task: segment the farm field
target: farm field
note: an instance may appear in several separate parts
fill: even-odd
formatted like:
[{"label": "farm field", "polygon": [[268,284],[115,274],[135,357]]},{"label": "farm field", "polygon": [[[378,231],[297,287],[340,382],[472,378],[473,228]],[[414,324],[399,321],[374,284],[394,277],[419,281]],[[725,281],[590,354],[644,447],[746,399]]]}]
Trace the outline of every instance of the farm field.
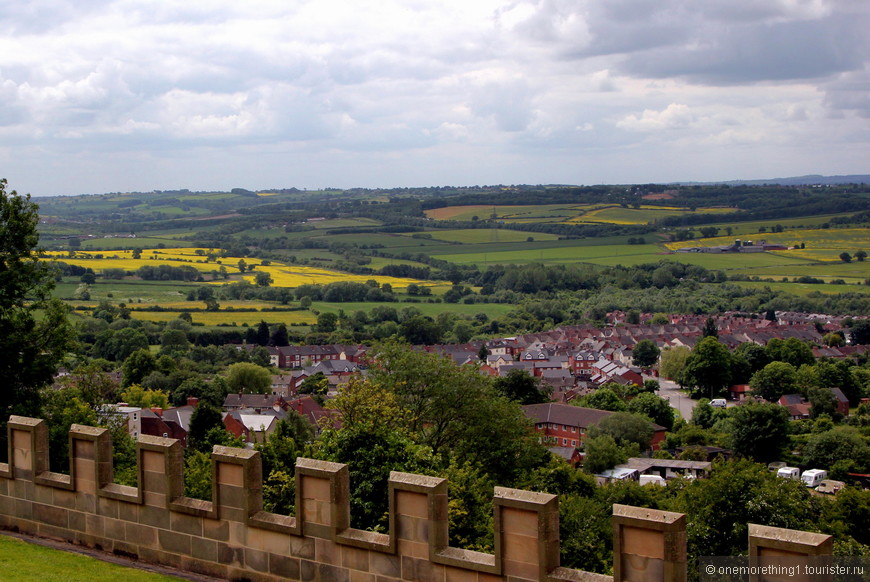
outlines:
[{"label": "farm field", "polygon": [[727,208],[701,208],[693,212],[687,209],[674,207],[642,206],[638,208],[625,208],[619,205],[611,205],[587,211],[582,215],[567,221],[571,223],[604,223],[624,225],[636,225],[652,223],[660,219],[668,217],[695,214],[704,214],[725,213],[733,211]]},{"label": "farm field", "polygon": [[[836,255],[843,251],[852,252],[862,249],[870,249],[870,229],[858,228],[844,228],[840,229],[799,229],[777,233],[756,233],[751,240],[764,240],[771,244],[778,244],[789,247],[805,243],[806,249],[792,249],[786,252],[791,256],[798,256],[811,260],[831,260],[829,256],[831,251],[836,251]],[[666,247],[672,250],[682,248],[703,246],[708,247],[727,245],[734,243],[735,236],[721,236],[688,241],[665,243]],[[835,255],[834,260],[840,260]],[[773,251],[781,253],[784,251]]]},{"label": "farm field", "polygon": [[[509,243],[528,242],[529,237],[536,241],[546,241],[559,240],[559,236],[547,233],[528,232],[493,228],[495,229],[468,229],[446,230],[435,229],[425,232],[437,241],[453,242],[462,244],[501,243]],[[404,238],[412,238],[412,234],[404,234]]]},{"label": "farm field", "polygon": [[850,263],[844,263],[838,259],[837,262],[780,265],[758,268],[737,268],[735,272],[752,276],[780,279],[784,277],[792,278],[796,277],[809,276],[829,281],[835,279],[841,279],[849,283],[856,283],[863,282],[870,277],[870,263],[866,262],[862,263],[854,261]]},{"label": "farm field", "polygon": [[566,263],[594,262],[601,259],[615,259],[614,264],[620,263],[627,264],[624,259],[630,257],[639,257],[638,263],[653,262],[661,258],[661,249],[655,245],[624,245],[555,247],[517,250],[493,250],[489,252],[472,252],[461,254],[447,254],[433,255],[434,258],[462,264],[476,264],[482,266],[489,264],[522,264],[538,262],[543,263]]},{"label": "farm field", "polygon": [[495,216],[496,220],[515,223],[554,222],[563,222],[575,224],[648,224],[665,217],[683,215],[729,213],[734,209],[715,207],[698,209],[694,211],[678,207],[643,205],[638,208],[625,208],[618,204],[553,204],[549,205],[515,206],[489,206],[485,205],[465,206],[454,206],[428,210],[425,215],[436,220],[473,220],[475,216],[482,220]]},{"label": "farm field", "polygon": [[751,289],[763,289],[766,287],[774,291],[783,291],[797,295],[804,296],[814,293],[830,294],[855,293],[870,295],[870,286],[864,285],[844,285],[822,284],[810,284],[794,283],[751,281],[746,282],[740,281],[732,284]]},{"label": "farm field", "polygon": [[[257,272],[268,272],[271,276],[275,287],[294,287],[305,284],[326,284],[341,281],[364,282],[374,279],[380,283],[390,283],[396,290],[403,289],[413,283],[425,286],[432,286],[431,282],[422,280],[369,275],[356,275],[319,268],[284,264],[273,262],[269,265],[258,264],[255,259],[249,259],[245,262],[256,266],[255,272],[236,272],[240,259],[236,257],[226,257],[216,262],[207,262],[205,257],[196,252],[206,253],[209,249],[195,248],[168,248],[166,249],[146,249],[142,251],[142,258],[136,259],[132,258],[132,251],[112,251],[112,256],[108,258],[105,254],[92,251],[77,252],[75,258],[70,258],[61,252],[48,252],[47,256],[75,265],[92,268],[96,273],[105,269],[118,268],[133,271],[143,266],[158,266],[165,263],[175,267],[184,266],[191,266],[206,274],[219,269],[222,264],[234,275],[233,279],[242,280],[254,283]],[[226,282],[222,280],[210,281],[209,284],[222,284]],[[101,258],[96,257],[101,254],[105,255]]]},{"label": "farm field", "polygon": [[[777,224],[782,226],[786,229],[807,229],[819,227],[821,225],[827,223],[833,218],[851,216],[852,213],[838,213],[836,214],[826,214],[793,218],[788,218],[738,222],[713,223],[705,226],[710,226],[717,227],[723,230],[727,227],[732,227],[732,234],[729,238],[738,238],[746,236],[750,237],[763,238],[769,233],[760,233],[758,229],[763,228],[769,230]],[[701,228],[699,227],[686,227],[689,228]]]}]

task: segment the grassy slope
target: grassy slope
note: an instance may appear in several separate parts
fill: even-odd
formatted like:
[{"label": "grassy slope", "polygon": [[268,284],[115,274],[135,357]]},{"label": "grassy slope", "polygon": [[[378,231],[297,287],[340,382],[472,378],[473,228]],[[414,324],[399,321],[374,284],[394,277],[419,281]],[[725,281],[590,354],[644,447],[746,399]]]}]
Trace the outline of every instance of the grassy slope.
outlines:
[{"label": "grassy slope", "polygon": [[128,582],[170,582],[183,580],[177,577],[161,575],[101,561],[88,556],[58,550],[26,542],[5,536],[0,536],[0,576],[4,580],[19,582],[114,582],[121,580]]}]

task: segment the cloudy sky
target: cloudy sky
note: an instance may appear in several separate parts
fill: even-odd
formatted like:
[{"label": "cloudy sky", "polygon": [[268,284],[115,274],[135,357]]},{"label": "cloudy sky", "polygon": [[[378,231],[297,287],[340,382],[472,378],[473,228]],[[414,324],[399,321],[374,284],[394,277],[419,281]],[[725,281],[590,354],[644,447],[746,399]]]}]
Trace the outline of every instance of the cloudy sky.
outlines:
[{"label": "cloudy sky", "polygon": [[466,185],[506,183],[614,183],[780,177],[792,175],[870,173],[870,0],[41,0],[0,0],[0,173],[17,191],[41,195],[184,188],[203,190],[234,188]]}]

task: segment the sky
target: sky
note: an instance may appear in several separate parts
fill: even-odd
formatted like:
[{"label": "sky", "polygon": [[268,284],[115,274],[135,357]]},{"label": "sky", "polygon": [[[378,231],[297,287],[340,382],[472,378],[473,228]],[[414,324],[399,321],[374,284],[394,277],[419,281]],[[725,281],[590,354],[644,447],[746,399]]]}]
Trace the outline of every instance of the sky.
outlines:
[{"label": "sky", "polygon": [[870,173],[870,0],[169,0],[0,0],[0,172],[18,192],[45,195],[186,189],[195,190],[515,184],[581,184],[698,181]]}]

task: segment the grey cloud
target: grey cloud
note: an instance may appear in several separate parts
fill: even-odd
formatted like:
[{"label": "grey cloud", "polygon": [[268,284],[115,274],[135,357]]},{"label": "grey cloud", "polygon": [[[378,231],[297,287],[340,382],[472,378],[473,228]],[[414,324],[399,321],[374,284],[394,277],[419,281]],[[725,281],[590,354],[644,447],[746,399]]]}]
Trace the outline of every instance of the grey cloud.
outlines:
[{"label": "grey cloud", "polygon": [[682,77],[700,83],[725,84],[777,80],[809,79],[826,76],[860,67],[866,54],[867,43],[864,23],[843,19],[827,19],[819,22],[804,21],[772,24],[754,24],[743,27],[713,31],[705,38],[699,37],[693,45],[669,46],[629,56],[617,69],[630,75],[655,78]]},{"label": "grey cloud", "polygon": [[474,113],[482,117],[492,117],[500,130],[510,132],[523,131],[533,119],[533,115],[531,103],[532,93],[527,83],[519,80],[512,81],[487,83],[476,89],[472,98],[471,107]]},{"label": "grey cloud", "polygon": [[846,73],[826,87],[825,103],[835,116],[846,111],[853,111],[862,118],[870,118],[870,71],[866,68],[861,71]]}]

